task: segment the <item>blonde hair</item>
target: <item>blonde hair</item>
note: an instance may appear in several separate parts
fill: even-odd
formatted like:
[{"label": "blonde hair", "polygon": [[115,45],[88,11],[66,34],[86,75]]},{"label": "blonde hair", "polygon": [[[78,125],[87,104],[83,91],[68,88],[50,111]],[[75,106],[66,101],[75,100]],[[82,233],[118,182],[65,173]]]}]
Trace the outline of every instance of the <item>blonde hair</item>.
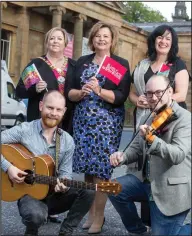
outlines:
[{"label": "blonde hair", "polygon": [[118,39],[118,33],[115,27],[107,23],[101,22],[99,22],[95,24],[91,29],[89,35],[88,44],[89,48],[93,51],[95,51],[95,49],[93,43],[93,39],[97,33],[101,28],[108,28],[110,30],[112,38],[112,44],[110,50],[111,53],[114,53],[115,50],[117,45]]},{"label": "blonde hair", "polygon": [[63,36],[64,36],[65,46],[66,47],[68,43],[68,36],[66,30],[60,27],[55,27],[51,29],[46,33],[44,42],[44,46],[46,53],[47,51],[47,46],[48,42],[50,39],[52,35],[55,31],[59,31],[62,32]]}]

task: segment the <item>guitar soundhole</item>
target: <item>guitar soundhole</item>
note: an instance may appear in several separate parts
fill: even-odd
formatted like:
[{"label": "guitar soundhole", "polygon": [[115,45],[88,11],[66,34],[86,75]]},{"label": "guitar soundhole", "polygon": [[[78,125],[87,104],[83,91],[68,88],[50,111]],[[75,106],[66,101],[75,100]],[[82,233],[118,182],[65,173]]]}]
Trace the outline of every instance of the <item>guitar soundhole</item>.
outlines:
[{"label": "guitar soundhole", "polygon": [[28,184],[33,184],[35,180],[34,176],[33,175],[33,171],[31,170],[23,170],[29,174],[25,177],[25,178],[24,182]]}]

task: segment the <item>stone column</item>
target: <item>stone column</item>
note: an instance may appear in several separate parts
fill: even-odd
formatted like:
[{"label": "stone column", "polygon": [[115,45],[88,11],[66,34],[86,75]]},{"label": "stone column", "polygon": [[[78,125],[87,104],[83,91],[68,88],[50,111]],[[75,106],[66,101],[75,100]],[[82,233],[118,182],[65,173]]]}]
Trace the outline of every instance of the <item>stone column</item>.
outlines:
[{"label": "stone column", "polygon": [[30,49],[29,40],[29,29],[30,13],[26,7],[23,7],[17,10],[17,16],[16,18],[18,22],[17,42],[17,47],[16,52],[18,60],[17,63],[16,61],[17,67],[15,68],[19,68],[18,72],[21,73],[28,62],[29,64],[29,47]]},{"label": "stone column", "polygon": [[52,27],[61,27],[62,25],[62,14],[65,14],[66,13],[66,9],[62,7],[58,6],[50,6],[49,10],[52,12]]},{"label": "stone column", "polygon": [[1,12],[1,16],[0,16],[2,20],[3,18],[2,19],[3,14],[3,9],[6,8],[7,8],[7,2],[0,2]]},{"label": "stone column", "polygon": [[83,33],[83,21],[88,19],[87,18],[85,15],[79,14],[75,16],[74,17],[74,36],[73,59],[77,60],[82,54],[82,49]]}]

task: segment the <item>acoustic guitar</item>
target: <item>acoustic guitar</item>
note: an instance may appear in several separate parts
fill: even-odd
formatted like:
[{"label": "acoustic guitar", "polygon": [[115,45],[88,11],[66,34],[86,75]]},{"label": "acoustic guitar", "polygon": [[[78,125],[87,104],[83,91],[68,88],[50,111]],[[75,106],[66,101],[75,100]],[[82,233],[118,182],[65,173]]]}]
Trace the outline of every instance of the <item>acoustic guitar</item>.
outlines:
[{"label": "acoustic guitar", "polygon": [[[53,176],[55,167],[55,163],[52,157],[48,155],[44,155],[34,156],[30,151],[20,144],[2,144],[1,147],[2,155],[11,163],[18,168],[28,173],[23,183],[18,184],[11,181],[7,173],[1,171],[2,193],[1,200],[10,202],[15,201],[19,199],[23,196],[27,194],[37,199],[42,199],[46,197],[49,191],[49,187],[57,185],[57,177]],[[116,181],[105,181],[95,184],[81,181],[64,179],[60,178],[60,182],[64,183],[65,186],[71,187],[79,189],[87,189],[115,195],[121,193],[121,185]]]}]

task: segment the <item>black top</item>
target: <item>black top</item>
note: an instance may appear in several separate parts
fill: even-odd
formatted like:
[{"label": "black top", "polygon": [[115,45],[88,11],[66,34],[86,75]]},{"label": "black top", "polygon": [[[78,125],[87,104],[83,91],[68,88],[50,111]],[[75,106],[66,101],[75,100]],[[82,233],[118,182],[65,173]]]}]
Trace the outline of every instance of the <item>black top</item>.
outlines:
[{"label": "black top", "polygon": [[[41,93],[37,93],[36,90],[36,85],[32,85],[27,91],[26,89],[23,82],[22,78],[21,77],[16,88],[16,95],[20,98],[28,98],[27,117],[27,121],[31,121],[37,119],[41,117],[39,109],[39,102],[42,100],[43,96],[46,92],[46,90],[42,91]],[[32,60],[31,61],[25,68],[34,63],[43,80],[47,83],[47,87],[48,91],[53,90],[58,90],[58,83],[53,71],[52,70],[48,64],[41,59],[40,58],[36,58]],[[63,119],[61,127],[66,131],[71,134],[72,134],[72,121],[74,106],[73,102],[72,104],[68,99],[66,99],[66,103],[67,109]],[[75,61],[69,58],[68,61],[68,67],[66,77],[71,78],[71,76],[73,69],[75,65]]]},{"label": "black top", "polygon": [[[127,71],[119,84],[119,85],[114,84],[113,82],[108,79],[106,79],[106,81],[103,87],[105,89],[111,90],[114,92],[115,96],[115,100],[113,104],[109,103],[106,102],[107,105],[105,107],[110,109],[111,108],[122,106],[126,100],[129,94],[130,89],[131,79],[129,65],[128,61],[124,59],[113,54],[110,57],[120,63],[123,66],[127,68]],[[91,63],[95,55],[95,53],[92,54],[80,57],[77,61],[75,67],[73,75],[72,73],[72,78],[68,78],[68,75],[66,78],[65,88],[65,92],[64,92],[67,98],[68,94],[71,89],[81,89],[80,81],[80,77],[85,68],[86,67]]]},{"label": "black top", "polygon": [[[173,65],[171,67],[171,71],[170,71],[169,75],[170,77],[170,74],[173,74],[172,75],[174,79],[176,73],[177,73],[182,70],[186,69],[187,71],[187,68],[184,62],[184,61],[179,58],[177,58],[177,59]],[[151,68],[151,66],[150,66],[147,71],[144,75],[144,79],[145,83],[146,84],[149,79],[155,74],[157,74],[157,72],[154,73]],[[187,109],[186,103],[184,102],[179,102],[178,104],[182,107],[186,109]],[[130,82],[134,83],[134,71],[132,75],[132,81]],[[173,89],[175,92],[175,84],[173,84]],[[170,73],[172,72],[174,73],[172,73]]]},{"label": "black top", "polygon": [[[185,69],[187,70],[185,63],[179,58],[178,58],[175,63],[175,72],[174,74],[178,73],[180,71]],[[154,73],[151,68],[151,66],[150,66],[144,76],[145,85],[149,79],[155,74],[157,74],[157,72]]]}]

